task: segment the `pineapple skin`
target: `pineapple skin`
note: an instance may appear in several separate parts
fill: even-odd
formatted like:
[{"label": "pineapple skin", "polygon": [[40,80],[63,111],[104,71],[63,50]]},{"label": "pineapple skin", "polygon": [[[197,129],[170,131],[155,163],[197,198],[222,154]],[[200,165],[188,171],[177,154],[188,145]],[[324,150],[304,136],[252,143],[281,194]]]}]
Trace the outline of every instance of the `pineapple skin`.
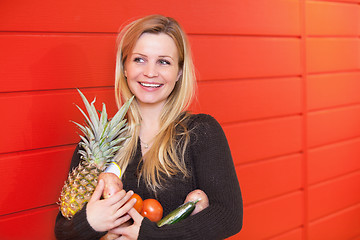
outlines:
[{"label": "pineapple skin", "polygon": [[98,181],[98,176],[102,171],[97,168],[95,164],[82,160],[78,166],[69,174],[68,178],[63,187],[60,198],[60,209],[63,216],[70,220],[90,199],[97,185]]}]

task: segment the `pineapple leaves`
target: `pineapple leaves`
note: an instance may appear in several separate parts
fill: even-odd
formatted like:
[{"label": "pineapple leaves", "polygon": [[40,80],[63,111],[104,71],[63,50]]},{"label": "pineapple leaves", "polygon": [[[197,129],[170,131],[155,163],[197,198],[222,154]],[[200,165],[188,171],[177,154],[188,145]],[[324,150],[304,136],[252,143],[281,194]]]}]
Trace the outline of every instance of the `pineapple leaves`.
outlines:
[{"label": "pineapple leaves", "polygon": [[88,117],[82,109],[77,105],[76,106],[83,115],[84,116],[86,121],[92,129],[93,128],[95,127],[93,126],[92,123]]},{"label": "pineapple leaves", "polygon": [[[90,119],[86,116],[87,121],[94,131],[95,135],[95,137],[97,137],[96,135],[99,121],[99,117],[98,116],[96,110],[94,106],[94,101],[95,103],[96,97],[90,105],[88,101],[81,91],[78,88],[78,91],[83,101],[89,115],[91,121],[88,120]],[[82,115],[86,115],[82,110],[80,111],[84,114]]]},{"label": "pineapple leaves", "polygon": [[79,144],[81,148],[79,151],[81,158],[89,162],[93,162],[99,170],[103,170],[104,166],[112,160],[116,153],[122,146],[122,142],[130,136],[124,136],[128,129],[126,122],[125,116],[134,98],[134,96],[127,101],[117,112],[111,120],[108,120],[108,116],[105,104],[103,103],[101,112],[96,110],[95,105],[96,97],[90,104],[83,93],[78,89],[77,89],[87,110],[87,115],[77,104],[76,106],[85,118],[86,124],[82,125],[76,122],[72,121],[81,131],[84,137],[79,134],[82,141]]},{"label": "pineapple leaves", "polygon": [[119,131],[125,126],[126,120],[125,118],[123,121],[122,121],[112,128],[107,138],[107,141],[111,141],[117,137],[119,135]]},{"label": "pineapple leaves", "polygon": [[108,120],[107,121],[107,116],[106,107],[104,103],[103,102],[103,106],[100,118],[98,133],[99,135],[100,133],[100,139],[103,135],[103,133],[105,126],[106,128],[106,124]]},{"label": "pineapple leaves", "polygon": [[90,145],[89,141],[84,137],[81,135],[79,135],[81,139],[85,144]]},{"label": "pineapple leaves", "polygon": [[86,135],[87,133],[86,129],[85,128],[85,127],[78,123],[73,121],[70,121],[75,124],[76,124],[79,129]]},{"label": "pineapple leaves", "polygon": [[[93,101],[91,103],[91,111],[92,109],[91,113],[93,114],[89,114],[91,119],[93,120],[91,121],[96,121],[92,123],[96,126],[99,126],[99,120],[100,122],[99,118],[98,113],[94,105],[94,104],[96,100],[96,96]],[[96,129],[96,134],[98,131],[98,129]]]},{"label": "pineapple leaves", "polygon": [[124,117],[130,105],[134,98],[134,96],[130,98],[119,110],[111,120],[110,122],[110,126],[113,127],[117,125]]},{"label": "pineapple leaves", "polygon": [[112,147],[117,145],[121,142],[127,139],[128,137],[129,139],[128,135],[127,137],[121,137],[117,138],[109,143],[109,146]]}]

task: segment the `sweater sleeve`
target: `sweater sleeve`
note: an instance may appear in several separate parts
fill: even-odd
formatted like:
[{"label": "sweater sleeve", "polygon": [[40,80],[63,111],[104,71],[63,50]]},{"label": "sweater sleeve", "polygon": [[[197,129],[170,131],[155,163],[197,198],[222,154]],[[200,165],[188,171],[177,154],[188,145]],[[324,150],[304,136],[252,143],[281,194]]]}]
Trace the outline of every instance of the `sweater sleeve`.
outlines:
[{"label": "sweater sleeve", "polygon": [[[86,213],[86,203],[81,210],[80,210],[69,220],[64,217],[60,211],[57,216],[55,224],[55,235],[58,240],[79,240],[100,239],[107,232],[98,232],[93,229],[89,224],[87,220]],[[70,172],[74,168],[79,165],[80,161],[80,157],[78,153],[78,146],[73,155],[70,168]]]},{"label": "sweater sleeve", "polygon": [[193,172],[197,188],[203,190],[207,195],[209,199],[209,207],[200,212],[177,223],[159,228],[145,217],[140,229],[139,238],[148,240],[155,239],[175,239],[190,240],[195,239],[223,239],[238,233],[242,227],[243,210],[241,193],[231,154],[226,137],[220,125],[215,119],[208,115],[197,115],[196,117],[193,132],[194,137],[190,146],[190,152],[194,168]]}]

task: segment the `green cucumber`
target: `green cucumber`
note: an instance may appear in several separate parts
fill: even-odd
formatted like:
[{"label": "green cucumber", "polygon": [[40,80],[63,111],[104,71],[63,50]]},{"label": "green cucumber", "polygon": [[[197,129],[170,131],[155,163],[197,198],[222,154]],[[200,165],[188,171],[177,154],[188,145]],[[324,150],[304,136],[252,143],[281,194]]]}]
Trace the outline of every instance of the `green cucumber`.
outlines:
[{"label": "green cucumber", "polygon": [[171,212],[166,216],[164,218],[157,222],[157,226],[160,227],[165,225],[172,224],[184,219],[190,215],[193,211],[195,209],[196,203],[200,200],[195,200],[197,201],[190,201],[185,203],[181,205],[177,208]]}]

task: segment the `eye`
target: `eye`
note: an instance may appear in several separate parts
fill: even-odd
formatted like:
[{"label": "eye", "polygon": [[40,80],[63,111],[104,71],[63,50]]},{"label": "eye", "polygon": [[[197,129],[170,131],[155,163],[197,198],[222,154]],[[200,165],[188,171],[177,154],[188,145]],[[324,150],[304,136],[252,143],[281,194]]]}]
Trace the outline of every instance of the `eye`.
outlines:
[{"label": "eye", "polygon": [[137,63],[143,63],[144,61],[144,59],[140,57],[135,57],[133,61]]},{"label": "eye", "polygon": [[160,59],[159,62],[161,65],[171,65],[170,61],[169,61],[165,59]]}]

